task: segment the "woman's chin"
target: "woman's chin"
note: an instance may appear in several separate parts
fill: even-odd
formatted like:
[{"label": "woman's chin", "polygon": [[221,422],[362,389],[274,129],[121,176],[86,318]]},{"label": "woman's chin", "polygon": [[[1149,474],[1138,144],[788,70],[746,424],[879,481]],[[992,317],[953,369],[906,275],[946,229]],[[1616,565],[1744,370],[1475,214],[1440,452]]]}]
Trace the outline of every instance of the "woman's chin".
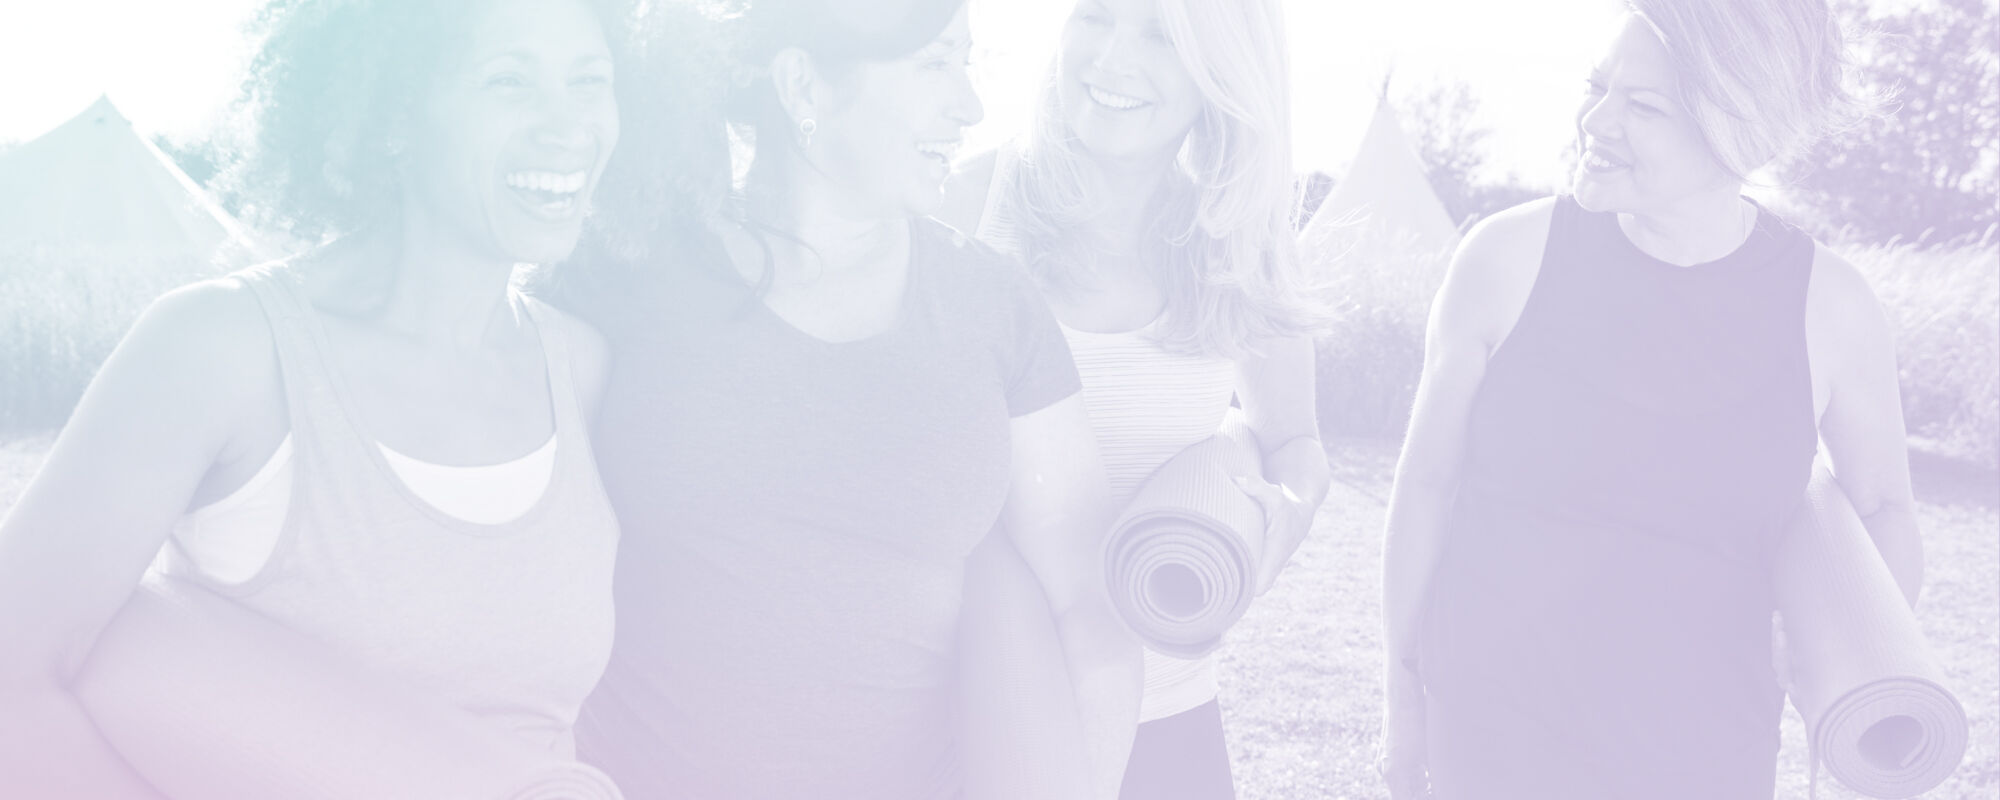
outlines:
[{"label": "woman's chin", "polygon": [[1579,169],[1579,173],[1575,178],[1572,185],[1572,194],[1579,206],[1588,211],[1595,212],[1614,211],[1617,207],[1617,192]]}]

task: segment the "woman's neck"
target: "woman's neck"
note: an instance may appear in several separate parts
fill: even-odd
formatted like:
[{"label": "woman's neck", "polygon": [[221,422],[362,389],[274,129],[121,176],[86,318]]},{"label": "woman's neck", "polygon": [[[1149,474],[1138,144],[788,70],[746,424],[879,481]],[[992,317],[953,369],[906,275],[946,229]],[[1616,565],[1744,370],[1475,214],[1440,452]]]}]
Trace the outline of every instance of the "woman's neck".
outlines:
[{"label": "woman's neck", "polygon": [[426,344],[469,350],[486,348],[507,341],[520,332],[523,324],[509,298],[509,285],[515,265],[507,259],[483,252],[419,214],[406,214],[400,231],[385,232],[357,244],[358,255],[372,263],[385,265],[387,272],[369,316],[374,324]]},{"label": "woman's neck", "polygon": [[1730,186],[1684,198],[1665,207],[1641,213],[1620,213],[1617,218],[1624,235],[1641,251],[1664,262],[1680,266],[1689,266],[1716,261],[1737,250],[1748,238],[1755,225],[1756,211],[1754,206],[1742,198],[1740,186]]},{"label": "woman's neck", "polygon": [[1171,154],[1149,158],[1115,159],[1090,158],[1086,163],[1095,176],[1096,186],[1104,194],[1097,203],[1099,211],[1092,224],[1091,237],[1102,247],[1115,252],[1133,253],[1150,224],[1149,213],[1153,211],[1153,200],[1168,178],[1173,163]]},{"label": "woman's neck", "polygon": [[[753,198],[752,218],[776,228],[797,241],[770,240],[779,271],[775,279],[782,282],[796,278],[791,273],[842,273],[880,264],[908,233],[910,219],[874,211],[870,202],[808,167],[799,164],[793,175],[771,186],[761,197]],[[812,269],[800,270],[788,268],[811,263]]]}]

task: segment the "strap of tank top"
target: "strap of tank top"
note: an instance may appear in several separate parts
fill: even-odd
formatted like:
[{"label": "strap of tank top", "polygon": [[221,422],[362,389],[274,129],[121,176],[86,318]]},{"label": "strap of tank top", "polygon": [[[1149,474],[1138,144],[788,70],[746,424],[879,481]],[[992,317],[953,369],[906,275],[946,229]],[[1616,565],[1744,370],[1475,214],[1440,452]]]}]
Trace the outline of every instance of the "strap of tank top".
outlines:
[{"label": "strap of tank top", "polygon": [[588,439],[575,390],[575,378],[563,321],[560,314],[539,299],[513,292],[512,297],[525,309],[534,325],[544,353],[547,369],[555,430],[560,441],[559,450],[585,454]]},{"label": "strap of tank top", "polygon": [[236,275],[260,302],[269,325],[280,370],[295,453],[306,446],[311,433],[320,428],[321,414],[338,407],[321,349],[313,333],[315,326],[310,316],[312,312],[301,291],[296,267],[284,262],[257,266]]}]

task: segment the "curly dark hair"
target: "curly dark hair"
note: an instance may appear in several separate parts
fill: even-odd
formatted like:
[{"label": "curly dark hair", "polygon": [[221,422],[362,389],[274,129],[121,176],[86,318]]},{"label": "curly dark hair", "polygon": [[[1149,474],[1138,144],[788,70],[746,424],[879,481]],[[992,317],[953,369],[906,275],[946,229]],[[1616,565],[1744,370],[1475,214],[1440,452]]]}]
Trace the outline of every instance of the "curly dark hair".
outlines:
[{"label": "curly dark hair", "polygon": [[[391,142],[421,97],[425,81],[453,56],[468,27],[466,20],[492,0],[269,0],[250,23],[258,44],[233,108],[232,163],[223,175],[223,185],[255,223],[311,243],[393,222],[400,210],[399,184]],[[615,58],[622,61],[630,43],[635,13],[632,0],[587,0],[599,15]]]},{"label": "curly dark hair", "polygon": [[648,261],[677,250],[688,230],[724,202],[731,189],[730,147],[723,120],[734,45],[725,22],[734,9],[721,0],[656,0],[641,3],[640,13],[630,19],[617,86],[622,134],[592,201],[593,212],[584,245],[602,256],[629,262]]}]

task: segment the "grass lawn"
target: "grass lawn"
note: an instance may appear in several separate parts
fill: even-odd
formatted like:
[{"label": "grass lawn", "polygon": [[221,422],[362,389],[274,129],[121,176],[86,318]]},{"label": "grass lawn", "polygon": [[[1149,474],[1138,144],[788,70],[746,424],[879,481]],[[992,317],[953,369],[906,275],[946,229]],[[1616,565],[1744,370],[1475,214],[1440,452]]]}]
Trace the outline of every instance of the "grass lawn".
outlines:
[{"label": "grass lawn", "polygon": [[[1313,534],[1276,588],[1253,607],[1222,651],[1223,707],[1242,800],[1284,800],[1383,797],[1373,771],[1373,744],[1378,722],[1380,529],[1395,446],[1381,441],[1341,441],[1329,445],[1337,479]],[[1967,761],[1930,798],[1992,798],[2000,788],[2000,593],[2000,480],[1993,470],[1917,453],[1912,456],[1927,552],[1927,585],[1919,615],[1973,724]],[[46,435],[0,444],[0,512],[9,507],[50,443]],[[1779,777],[1779,799],[1806,799],[1805,742],[1797,715],[1788,713]],[[1821,798],[1858,797],[1823,779]]]},{"label": "grass lawn", "polygon": [[[1386,797],[1374,771],[1374,743],[1379,723],[1381,527],[1396,448],[1392,442],[1348,440],[1329,444],[1336,480],[1313,533],[1277,586],[1254,605],[1220,652],[1223,707],[1240,797],[1246,800]],[[1994,798],[2000,787],[2000,590],[2000,481],[1992,471],[1915,452],[1912,457],[1926,551],[1926,585],[1919,616],[1971,721],[1971,741],[1964,764],[1928,798]],[[1802,723],[1788,706],[1779,770],[1778,799],[1803,800],[1808,796],[1805,745]],[[1820,798],[1859,798],[1822,776]]]}]

